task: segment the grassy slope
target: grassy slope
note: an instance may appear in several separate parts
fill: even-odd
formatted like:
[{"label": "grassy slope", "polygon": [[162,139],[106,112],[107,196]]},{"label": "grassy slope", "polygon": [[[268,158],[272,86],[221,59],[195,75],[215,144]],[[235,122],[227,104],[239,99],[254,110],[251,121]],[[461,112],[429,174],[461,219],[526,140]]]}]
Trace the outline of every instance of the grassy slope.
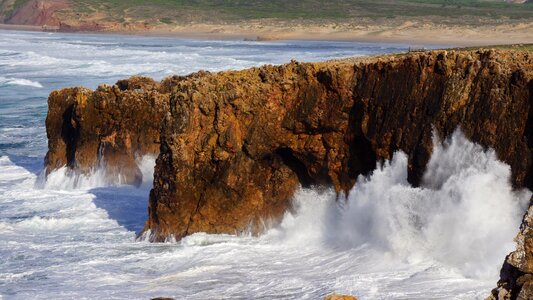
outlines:
[{"label": "grassy slope", "polygon": [[[382,18],[391,18],[399,16],[410,17],[438,17],[442,20],[460,21],[466,24],[479,22],[478,18],[510,20],[533,19],[533,4],[512,4],[506,3],[501,0],[331,0],[327,1],[313,0],[150,0],[71,0],[75,11],[83,16],[90,16],[96,13],[102,14],[104,20],[123,22],[133,22],[141,20],[151,24],[162,23],[217,22],[236,22],[245,20],[260,19],[296,20],[355,21],[359,18],[375,19]],[[14,8],[19,7],[29,0],[0,0],[0,4],[9,1],[14,2]],[[465,16],[474,16],[474,18],[459,18]]]},{"label": "grassy slope", "polygon": [[480,47],[474,47],[460,48],[458,49],[472,50],[476,50],[481,48],[486,49],[498,49],[513,50],[522,51],[533,52],[533,44],[517,44],[515,45],[499,45]]},{"label": "grassy slope", "polygon": [[29,0],[0,0],[0,20],[7,18],[17,9],[19,8]]},{"label": "grassy slope", "polygon": [[[434,24],[478,25],[533,20],[533,4],[512,4],[499,0],[330,0],[326,1],[316,0],[149,0],[70,0],[74,11],[70,16],[75,19],[88,19],[124,23],[144,22],[152,25],[163,24],[210,23],[237,23],[241,21],[264,19],[298,22],[338,22],[354,24],[370,23],[376,20],[391,20],[397,17],[422,19]],[[7,18],[18,8],[30,0],[0,0],[0,21]]]}]

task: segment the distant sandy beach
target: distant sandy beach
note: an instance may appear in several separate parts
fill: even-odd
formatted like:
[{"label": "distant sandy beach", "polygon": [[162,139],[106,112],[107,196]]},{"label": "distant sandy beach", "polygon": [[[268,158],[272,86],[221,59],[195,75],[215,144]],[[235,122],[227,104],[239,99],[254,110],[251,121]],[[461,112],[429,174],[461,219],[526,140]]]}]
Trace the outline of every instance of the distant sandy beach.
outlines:
[{"label": "distant sandy beach", "polygon": [[388,25],[367,25],[358,27],[339,24],[323,24],[319,26],[306,26],[302,25],[282,26],[258,24],[234,25],[210,25],[205,24],[159,28],[136,33],[189,37],[246,39],[265,41],[270,40],[321,40],[375,42],[394,42],[412,44],[435,44],[465,46],[474,46],[500,44],[533,43],[533,23],[505,24],[494,26],[480,26],[476,27],[458,26],[439,26],[407,21],[398,26]]},{"label": "distant sandy beach", "polygon": [[[75,32],[104,33],[157,36],[222,40],[239,40],[262,41],[287,40],[316,40],[403,43],[413,45],[439,45],[470,46],[533,43],[533,23],[520,23],[470,27],[466,26],[457,26],[437,25],[429,23],[413,22],[407,21],[398,26],[388,25],[370,25],[358,26],[339,24],[321,24],[317,25],[299,24],[270,24],[252,22],[239,24],[198,24],[167,26],[156,26],[140,30],[136,28],[126,28],[110,25],[105,30],[91,31],[73,31]],[[59,27],[49,27],[0,24],[0,29],[11,30],[50,31],[58,31]]]}]

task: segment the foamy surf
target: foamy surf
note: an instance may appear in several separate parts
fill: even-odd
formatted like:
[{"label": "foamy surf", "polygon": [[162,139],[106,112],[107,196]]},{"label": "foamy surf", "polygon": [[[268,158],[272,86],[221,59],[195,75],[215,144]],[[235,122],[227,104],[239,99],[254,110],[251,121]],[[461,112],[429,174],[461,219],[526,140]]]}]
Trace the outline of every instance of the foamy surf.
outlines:
[{"label": "foamy surf", "polygon": [[[80,172],[64,166],[52,171],[48,174],[41,173],[36,183],[36,188],[52,190],[89,190],[95,188],[113,186],[121,186],[127,184],[126,176],[123,174],[111,174],[107,172],[104,166],[99,166],[86,173]],[[152,184],[155,161],[155,157],[151,155],[146,155],[136,159],[137,165],[142,175],[142,186],[145,188],[150,188]]]},{"label": "foamy surf", "polygon": [[17,78],[11,78],[1,77],[0,75],[0,85],[15,85],[31,87],[36,88],[43,88],[42,84],[37,81],[27,80],[29,79]]},{"label": "foamy surf", "polygon": [[[331,292],[350,294],[367,299],[483,299],[494,286],[502,260],[518,227],[523,202],[529,192],[513,192],[508,183],[509,168],[496,160],[494,155],[458,136],[436,148],[423,185],[414,189],[405,180],[405,157],[400,153],[367,178],[361,178],[345,200],[330,191],[300,190],[295,196],[297,211],[293,214],[287,213],[282,222],[259,237],[197,233],[181,240],[155,244],[135,239],[147,218],[147,205],[153,169],[153,158],[138,161],[145,179],[140,188],[127,186],[97,170],[80,178],[64,169],[54,172],[45,186],[36,186],[46,149],[46,134],[43,126],[46,115],[46,97],[52,89],[82,85],[92,88],[135,74],[149,75],[161,78],[170,73],[186,74],[201,69],[215,70],[236,69],[268,63],[283,63],[291,60],[314,61],[357,55],[397,52],[407,48],[401,45],[380,45],[349,43],[296,42],[256,43],[236,41],[203,41],[97,35],[39,34],[0,31],[0,70],[5,78],[26,79],[41,84],[43,88],[1,84],[0,107],[0,275],[0,299],[70,299],[74,298],[145,299],[164,296],[192,299],[318,299]],[[471,217],[474,223],[460,223]]]},{"label": "foamy surf", "polygon": [[314,190],[302,190],[295,196],[297,215],[288,214],[277,233],[283,242],[301,244],[315,244],[336,249],[356,249],[360,247],[370,248],[376,254],[408,264],[414,264],[425,261],[433,261],[457,272],[468,278],[484,279],[497,281],[502,260],[515,246],[513,241],[532,193],[528,190],[513,191],[510,181],[511,172],[509,166],[499,161],[492,150],[484,151],[482,147],[467,140],[458,129],[450,139],[443,142],[434,141],[434,150],[420,187],[412,187],[407,181],[407,156],[398,151],[390,162],[386,162],[366,178],[361,176],[347,197],[338,197],[332,191],[320,193]]},{"label": "foamy surf", "polygon": [[[44,298],[99,297],[144,299],[159,296],[196,299],[209,298],[245,298],[316,299],[332,291],[356,295],[363,299],[482,299],[494,283],[502,257],[512,244],[512,237],[517,229],[520,218],[478,218],[475,223],[457,223],[466,219],[457,217],[476,215],[478,205],[496,206],[500,216],[521,215],[521,203],[529,197],[529,192],[513,192],[509,184],[509,168],[496,160],[493,151],[485,152],[458,133],[443,146],[437,145],[426,175],[442,169],[443,164],[458,164],[452,173],[425,180],[421,188],[413,188],[406,181],[406,160],[403,154],[397,153],[392,161],[386,163],[367,178],[361,178],[345,200],[337,200],[334,192],[302,189],[295,196],[297,210],[294,214],[287,213],[282,223],[259,237],[226,235],[194,234],[177,242],[158,244],[135,242],[135,233],[139,231],[146,216],[148,189],[124,186],[98,187],[79,189],[34,189],[36,175],[13,163],[6,156],[0,157],[0,166],[9,173],[0,175],[0,239],[10,242],[0,244],[0,252],[8,254],[2,263],[4,285],[0,287],[2,295],[11,298]],[[457,182],[477,182],[471,193],[458,186]],[[467,244],[451,243],[456,235],[467,239]],[[427,201],[442,203],[429,211]],[[490,193],[477,196],[475,192],[488,188]],[[449,161],[458,153],[464,153],[461,159]],[[419,222],[410,222],[412,214]]]}]

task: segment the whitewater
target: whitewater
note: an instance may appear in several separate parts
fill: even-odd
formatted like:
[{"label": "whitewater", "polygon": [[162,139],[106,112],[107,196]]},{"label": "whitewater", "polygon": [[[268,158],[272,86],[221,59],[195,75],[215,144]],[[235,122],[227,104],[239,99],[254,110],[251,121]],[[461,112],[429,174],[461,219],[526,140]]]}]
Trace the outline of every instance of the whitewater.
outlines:
[{"label": "whitewater", "polygon": [[91,88],[137,74],[159,79],[172,74],[185,74],[202,69],[212,71],[238,69],[270,63],[279,64],[292,60],[316,61],[353,56],[406,51],[406,45],[300,41],[267,42],[213,41],[107,35],[82,35],[0,31],[0,299],[146,299],[163,296],[178,299],[319,299],[331,292],[354,295],[361,299],[484,299],[495,285],[504,256],[514,248],[514,240],[531,194],[528,190],[513,190],[509,182],[510,167],[497,160],[495,152],[470,143],[458,129],[447,141],[434,137],[434,150],[420,187],[412,187],[407,181],[407,156],[399,152],[367,176],[361,176],[347,196],[322,188],[300,189],[294,197],[294,211],[286,213],[281,223],[260,236],[195,234],[178,241],[151,243],[137,238],[147,218],[147,201],[153,175],[154,157],[138,158],[144,181],[139,188],[120,184],[98,170],[90,176],[71,176],[64,168],[54,172],[45,180],[42,170],[47,144],[44,122],[47,110],[47,95],[54,89],[81,85]]}]

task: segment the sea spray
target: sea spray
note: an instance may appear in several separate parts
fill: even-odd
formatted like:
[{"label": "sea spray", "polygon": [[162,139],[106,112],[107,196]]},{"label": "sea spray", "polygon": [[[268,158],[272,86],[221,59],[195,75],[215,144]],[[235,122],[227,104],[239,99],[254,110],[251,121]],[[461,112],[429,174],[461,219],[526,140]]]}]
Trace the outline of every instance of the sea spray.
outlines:
[{"label": "sea spray", "polygon": [[[44,121],[47,109],[46,98],[52,89],[81,85],[93,88],[102,83],[110,84],[133,74],[149,75],[161,79],[168,72],[184,74],[207,68],[215,70],[235,69],[267,63],[280,64],[291,60],[308,61],[324,60],[360,54],[394,53],[406,47],[395,45],[291,41],[269,44],[234,41],[206,41],[100,35],[75,36],[59,33],[40,34],[12,31],[0,32],[0,68],[6,77],[28,79],[42,84],[44,88],[31,88],[21,85],[3,85],[0,99],[0,258],[0,295],[6,299],[138,298],[147,299],[164,296],[180,299],[257,299],[319,299],[331,292],[356,295],[360,299],[483,299],[494,285],[494,280],[465,279],[461,274],[451,273],[427,256],[429,262],[421,264],[396,262],[383,266],[383,254],[366,244],[355,248],[331,242],[336,235],[330,223],[341,215],[335,193],[316,190],[302,190],[306,199],[316,197],[318,208],[309,202],[307,208],[316,214],[291,215],[299,227],[292,229],[289,218],[285,218],[283,227],[278,227],[259,237],[207,234],[195,234],[175,243],[135,242],[136,231],[144,226],[149,189],[115,185],[104,181],[104,187],[94,187],[87,190],[34,189],[35,174],[41,168],[47,142]],[[368,253],[378,253],[372,258]],[[182,53],[180,57],[170,53]]]},{"label": "sea spray", "polygon": [[[257,241],[261,243],[278,243],[291,247],[325,248],[347,251],[365,248],[376,257],[381,257],[389,263],[417,264],[428,261],[435,261],[456,270],[466,277],[488,279],[494,279],[501,264],[501,259],[514,248],[513,239],[532,192],[526,190],[514,191],[510,183],[510,167],[498,160],[493,150],[486,150],[470,141],[458,130],[448,139],[442,142],[435,139],[433,154],[429,162],[420,187],[413,187],[407,180],[408,158],[403,152],[397,152],[390,161],[385,162],[368,177],[360,176],[348,196],[336,193],[330,189],[300,189],[295,196],[295,213],[287,213],[280,225],[270,230]],[[71,190],[121,185],[120,178],[109,178],[101,168],[88,175],[76,174],[66,168],[61,168],[48,175],[44,188]],[[192,244],[206,245],[228,240],[227,236],[197,234],[182,240],[181,245],[186,247]],[[154,157],[146,156],[136,161],[143,174],[143,187],[150,188],[153,175]],[[243,236],[233,240],[244,239],[250,242],[250,237]]]},{"label": "sea spray", "polygon": [[[111,174],[105,170],[105,166],[101,165],[87,173],[78,172],[65,166],[54,170],[45,176],[44,170],[40,175],[36,182],[36,188],[40,188],[52,190],[75,190],[79,189],[84,190],[89,190],[93,188],[111,186],[116,186],[123,185],[125,181],[123,174]],[[136,162],[142,174],[142,179],[141,188],[150,189],[152,185],[155,162],[155,157],[151,155],[147,155],[137,158]]]},{"label": "sea spray", "polygon": [[360,247],[370,247],[374,253],[406,263],[413,264],[423,261],[434,260],[457,270],[467,277],[478,278],[496,278],[502,260],[514,247],[513,238],[517,233],[521,219],[532,193],[527,190],[513,191],[510,181],[510,167],[498,160],[493,150],[487,150],[467,140],[458,129],[450,138],[442,142],[434,140],[434,150],[420,187],[414,187],[407,182],[408,158],[403,152],[396,152],[392,160],[382,164],[368,177],[360,176],[347,197],[341,195],[337,201],[334,191],[320,193],[315,190],[301,189],[295,196],[296,215],[287,214],[280,227],[266,235],[276,236],[286,243],[314,244],[341,249],[354,249]]}]

